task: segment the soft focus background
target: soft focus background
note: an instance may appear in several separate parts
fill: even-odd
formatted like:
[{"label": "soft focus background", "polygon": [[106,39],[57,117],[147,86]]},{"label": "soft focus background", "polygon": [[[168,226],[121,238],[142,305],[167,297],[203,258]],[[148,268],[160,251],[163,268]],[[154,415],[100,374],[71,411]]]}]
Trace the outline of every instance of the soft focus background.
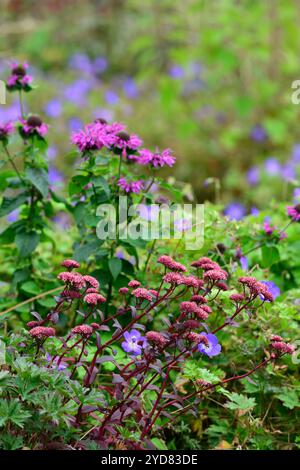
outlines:
[{"label": "soft focus background", "polygon": [[[143,136],[146,146],[157,142],[161,148],[171,147],[178,159],[174,172],[177,179],[193,185],[198,201],[221,199],[230,218],[238,219],[257,209],[266,209],[271,200],[299,199],[300,134],[299,121],[300,106],[291,103],[291,83],[300,77],[299,62],[299,36],[300,3],[296,0],[285,2],[277,0],[224,0],[220,1],[190,0],[183,2],[171,0],[47,0],[41,1],[1,0],[0,33],[0,78],[6,78],[10,59],[27,60],[40,92],[30,94],[30,109],[38,113],[51,125],[50,140],[56,143],[49,148],[48,155],[51,165],[50,177],[57,186],[70,173],[75,159],[70,155],[69,134],[97,117],[126,122],[130,130]],[[7,106],[0,106],[0,121],[18,117],[18,107],[9,94]]]}]

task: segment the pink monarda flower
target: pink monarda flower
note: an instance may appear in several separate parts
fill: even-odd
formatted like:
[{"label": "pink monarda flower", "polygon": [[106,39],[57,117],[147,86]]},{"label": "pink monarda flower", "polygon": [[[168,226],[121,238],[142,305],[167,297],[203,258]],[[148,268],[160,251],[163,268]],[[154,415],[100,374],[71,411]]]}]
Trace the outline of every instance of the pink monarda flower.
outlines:
[{"label": "pink monarda flower", "polygon": [[128,287],[135,288],[139,287],[142,284],[138,281],[136,280],[132,280],[128,283]]},{"label": "pink monarda flower", "polygon": [[154,331],[148,331],[145,336],[147,340],[151,343],[153,343],[161,348],[165,347],[168,341],[161,333]]},{"label": "pink monarda flower", "polygon": [[186,267],[180,263],[177,262],[167,255],[163,255],[158,258],[157,262],[164,265],[167,268],[173,271],[182,272],[186,272]]},{"label": "pink monarda flower", "polygon": [[28,65],[27,63],[21,64],[19,64],[13,63],[11,67],[11,74],[7,81],[6,85],[8,90],[11,91],[19,90],[23,90],[27,92],[31,90],[31,86],[30,85],[32,81],[32,76],[28,75],[27,73]]},{"label": "pink monarda flower", "polygon": [[139,153],[139,158],[138,156],[137,162],[142,165],[150,165],[155,168],[161,168],[165,166],[167,166],[171,167],[175,164],[176,159],[172,154],[170,149],[166,149],[159,153],[158,150],[156,152],[152,153],[150,150],[146,149],[142,149]]},{"label": "pink monarda flower", "polygon": [[34,338],[40,340],[48,337],[52,337],[55,336],[56,333],[54,328],[50,327],[36,326],[29,331],[29,334]]},{"label": "pink monarda flower", "polygon": [[130,290],[126,287],[123,287],[119,289],[119,293],[122,295],[126,295],[129,291]]},{"label": "pink monarda flower", "polygon": [[142,140],[138,136],[134,134],[130,135],[126,131],[122,130],[118,132],[113,133],[108,136],[108,144],[116,154],[122,155],[124,157],[128,156],[136,151],[142,144]]},{"label": "pink monarda flower", "polygon": [[294,206],[288,206],[287,209],[287,213],[292,219],[292,220],[296,222],[300,221],[300,204],[298,204]]},{"label": "pink monarda flower", "polygon": [[66,259],[61,263],[61,267],[62,266],[70,270],[79,268],[80,266],[80,265],[77,261],[70,259]]},{"label": "pink monarda flower", "polygon": [[135,180],[128,181],[125,177],[121,177],[118,181],[117,184],[124,192],[128,194],[131,193],[136,193],[136,194],[140,193],[144,186],[144,184],[142,180]]},{"label": "pink monarda flower", "polygon": [[81,152],[84,153],[88,151],[99,150],[105,146],[109,146],[108,139],[108,126],[99,122],[95,122],[97,123],[92,123],[85,126],[84,129],[77,132],[72,133],[71,138],[71,142],[76,145]]},{"label": "pink monarda flower", "polygon": [[228,274],[224,271],[220,269],[212,269],[207,271],[203,274],[203,278],[206,279],[214,281],[222,280],[226,280],[228,276]]},{"label": "pink monarda flower", "polygon": [[88,275],[84,275],[83,278],[83,279],[88,287],[93,287],[91,288],[98,289],[99,287],[99,283],[97,279],[92,276]]},{"label": "pink monarda flower", "polygon": [[40,117],[35,115],[32,115],[27,118],[27,120],[22,119],[21,122],[20,130],[21,134],[25,137],[28,137],[33,135],[37,135],[42,138],[47,134],[48,130],[48,125],[44,123]]},{"label": "pink monarda flower", "polygon": [[75,273],[67,271],[66,272],[62,272],[58,275],[58,279],[62,281],[66,284],[71,286],[77,289],[81,289],[81,288],[85,287],[86,284],[83,278],[83,276],[78,273]]},{"label": "pink monarda flower", "polygon": [[132,291],[132,295],[137,298],[146,299],[144,300],[152,301],[152,295],[148,290],[144,288],[138,287]]},{"label": "pink monarda flower", "polygon": [[79,325],[75,327],[71,330],[71,333],[75,335],[76,334],[80,335],[87,338],[88,337],[93,333],[93,329],[90,325],[84,324],[83,325]]},{"label": "pink monarda flower", "polygon": [[106,302],[106,300],[101,294],[97,293],[90,293],[85,295],[83,301],[91,305],[97,305],[98,303],[102,303]]},{"label": "pink monarda flower", "polygon": [[235,301],[233,302],[239,303],[243,301],[244,300],[244,296],[243,294],[235,293],[230,296],[230,300]]},{"label": "pink monarda flower", "polygon": [[0,141],[5,142],[6,142],[10,134],[11,135],[14,131],[14,127],[12,123],[11,122],[5,123],[7,124],[0,123]]}]

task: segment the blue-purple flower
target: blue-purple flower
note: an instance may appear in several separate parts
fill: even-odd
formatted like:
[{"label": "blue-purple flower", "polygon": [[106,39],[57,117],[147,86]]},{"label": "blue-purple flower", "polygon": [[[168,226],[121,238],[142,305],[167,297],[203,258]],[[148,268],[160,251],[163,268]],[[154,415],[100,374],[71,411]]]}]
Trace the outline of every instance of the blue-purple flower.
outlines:
[{"label": "blue-purple flower", "polygon": [[221,350],[221,346],[218,341],[217,337],[214,334],[210,333],[201,333],[201,336],[204,337],[204,341],[201,341],[198,345],[198,351],[210,357],[216,356],[216,355],[220,354]]},{"label": "blue-purple flower", "polygon": [[[280,288],[272,281],[260,281],[261,283],[265,285],[272,296],[273,296],[274,300],[281,294]],[[263,300],[265,300],[263,295],[261,293],[260,298]],[[267,300],[266,300],[267,302],[269,301]]]},{"label": "blue-purple flower", "polygon": [[249,184],[249,185],[253,186],[257,184],[259,182],[260,176],[260,172],[259,167],[255,166],[254,166],[250,168],[247,173],[247,180]]},{"label": "blue-purple flower", "polygon": [[238,202],[233,202],[226,206],[224,210],[224,215],[225,215],[231,220],[235,220],[239,221],[239,220],[243,219],[246,214],[246,209],[244,205]]},{"label": "blue-purple flower", "polygon": [[145,347],[147,343],[145,337],[142,336],[140,332],[134,329],[129,332],[127,330],[124,334],[125,341],[121,345],[124,350],[125,351],[134,355],[139,355],[142,353],[142,349],[145,348]]},{"label": "blue-purple flower", "polygon": [[257,142],[262,142],[266,140],[267,138],[267,134],[265,130],[260,124],[256,125],[252,128],[250,135],[253,140]]}]

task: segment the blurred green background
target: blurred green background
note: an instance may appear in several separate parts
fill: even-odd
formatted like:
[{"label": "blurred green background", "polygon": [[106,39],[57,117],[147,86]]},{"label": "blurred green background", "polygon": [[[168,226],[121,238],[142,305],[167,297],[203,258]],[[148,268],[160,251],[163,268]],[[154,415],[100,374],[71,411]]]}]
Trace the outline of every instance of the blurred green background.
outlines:
[{"label": "blurred green background", "polygon": [[[146,146],[171,147],[179,160],[173,171],[178,180],[191,183],[199,201],[220,197],[223,204],[240,204],[235,217],[257,207],[262,210],[272,200],[299,198],[299,169],[300,163],[299,106],[291,104],[292,82],[300,78],[299,61],[299,38],[300,2],[296,0],[187,0],[183,2],[171,0],[47,0],[41,1],[2,0],[1,5],[0,44],[1,58],[1,76],[6,77],[10,59],[29,61],[38,91],[30,95],[28,105],[30,110],[41,114],[51,127],[49,156],[57,179],[65,177],[74,163],[71,156],[64,158],[70,147],[70,133],[99,116],[127,123],[129,129],[143,137]],[[17,106],[9,95],[7,106],[0,109],[0,120],[5,121],[18,112]]]}]

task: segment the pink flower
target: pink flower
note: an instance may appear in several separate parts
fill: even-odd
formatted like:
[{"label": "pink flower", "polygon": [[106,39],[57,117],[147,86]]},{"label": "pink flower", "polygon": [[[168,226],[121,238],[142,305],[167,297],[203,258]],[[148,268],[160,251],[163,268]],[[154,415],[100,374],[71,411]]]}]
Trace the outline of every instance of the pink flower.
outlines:
[{"label": "pink flower", "polygon": [[86,290],[86,294],[93,293],[98,293],[98,290],[95,288],[91,287]]},{"label": "pink flower", "polygon": [[294,346],[288,344],[282,341],[273,341],[275,342],[271,342],[271,348],[275,350],[277,352],[283,354],[287,353],[288,354],[293,354],[295,350]]},{"label": "pink flower", "polygon": [[147,340],[151,343],[153,343],[161,348],[162,348],[166,345],[168,341],[167,340],[161,333],[154,331],[148,331],[145,336]]},{"label": "pink flower", "polygon": [[40,340],[44,338],[51,337],[55,336],[55,329],[51,327],[36,326],[29,331],[29,333],[32,337]]},{"label": "pink flower", "polygon": [[139,288],[136,289],[132,291],[132,295],[136,297],[137,298],[146,299],[144,300],[152,301],[152,295],[147,289],[139,287]]},{"label": "pink flower", "polygon": [[244,300],[244,296],[243,294],[235,293],[236,294],[232,294],[230,297],[231,300],[238,303],[243,301]]},{"label": "pink flower", "polygon": [[108,130],[109,126],[100,122],[95,122],[85,126],[84,129],[73,133],[71,137],[71,142],[76,145],[81,152],[85,152],[91,150],[99,150],[108,145]]},{"label": "pink flower", "polygon": [[79,325],[75,327],[71,330],[71,333],[75,335],[76,334],[80,335],[87,338],[93,333],[93,329],[90,325],[84,324],[83,325]]},{"label": "pink flower", "polygon": [[126,295],[129,291],[130,290],[126,287],[123,287],[119,289],[119,293],[122,295]]},{"label": "pink flower", "polygon": [[76,290],[68,289],[64,289],[64,290],[61,295],[64,297],[68,297],[72,299],[79,298],[81,298],[81,293]]},{"label": "pink flower", "polygon": [[215,281],[222,280],[226,280],[228,276],[228,274],[224,271],[220,269],[213,269],[206,271],[203,276],[205,280],[206,279],[207,279]]},{"label": "pink flower", "polygon": [[79,268],[80,266],[80,265],[77,261],[70,259],[65,259],[61,264],[61,266],[66,267],[66,268],[71,270],[75,268]]},{"label": "pink flower", "polygon": [[14,127],[12,123],[10,122],[9,122],[5,124],[1,124],[0,122],[0,141],[6,141],[10,134],[11,135],[14,131]]},{"label": "pink flower", "polygon": [[75,288],[78,289],[85,287],[85,282],[83,278],[79,273],[75,273],[67,271],[66,272],[62,272],[58,275],[58,279],[64,282],[65,284],[70,285]]},{"label": "pink flower", "polygon": [[191,297],[191,301],[193,301],[197,303],[207,303],[207,299],[203,296],[199,295],[194,295]]},{"label": "pink flower", "polygon": [[241,277],[237,280],[241,283],[247,286],[250,291],[250,293],[256,296],[260,294],[263,296],[263,300],[272,302],[274,300],[273,296],[269,291],[266,285],[256,280],[255,278],[251,277]]},{"label": "pink flower", "polygon": [[143,188],[144,184],[142,180],[133,180],[129,181],[124,177],[122,177],[118,180],[117,185],[126,193],[139,193]]},{"label": "pink flower", "polygon": [[35,134],[41,136],[39,137],[44,137],[47,133],[48,132],[48,128],[47,124],[43,123],[40,117],[38,116],[32,115],[27,118],[27,120],[22,119],[21,122],[20,130],[22,134],[26,137],[30,136]]},{"label": "pink flower", "polygon": [[115,153],[120,154],[124,157],[133,153],[139,148],[142,143],[142,141],[137,135],[133,134],[131,135],[122,130],[115,133],[111,133],[108,139],[108,143]]},{"label": "pink flower", "polygon": [[173,271],[184,272],[187,270],[185,266],[173,260],[170,256],[166,255],[163,255],[158,258],[157,262],[164,265],[164,266]]},{"label": "pink flower", "polygon": [[132,280],[128,283],[128,287],[135,288],[139,287],[142,284],[138,281],[136,280]]},{"label": "pink flower", "polygon": [[292,219],[292,220],[297,222],[300,221],[300,204],[298,204],[294,206],[288,206],[287,209],[287,213]]},{"label": "pink flower", "polygon": [[92,276],[88,275],[84,275],[83,278],[83,279],[87,285],[87,286],[91,287],[95,289],[98,289],[99,287],[99,283],[97,279],[96,279]]},{"label": "pink flower", "polygon": [[154,167],[155,168],[167,166],[172,167],[174,164],[176,160],[174,156],[172,156],[171,151],[170,149],[166,149],[161,152],[160,154],[157,150],[157,152],[153,153],[147,149],[142,149],[139,153],[139,158],[138,156],[137,162],[142,165],[150,165]]},{"label": "pink flower", "polygon": [[183,313],[192,314],[190,313],[195,313],[198,309],[199,308],[195,302],[194,302],[185,301],[181,303],[179,307],[181,312]]},{"label": "pink flower", "polygon": [[29,91],[31,90],[30,84],[32,81],[32,76],[28,75],[27,73],[28,65],[27,63],[21,64],[13,63],[11,69],[11,76],[8,78],[7,83],[7,89],[10,91],[20,90]]},{"label": "pink flower", "polygon": [[97,305],[98,303],[102,303],[106,302],[106,300],[101,294],[95,293],[88,293],[90,294],[86,294],[83,300],[87,303],[93,305]]},{"label": "pink flower", "polygon": [[176,272],[169,272],[171,273],[167,273],[163,278],[164,282],[168,283],[169,284],[177,284],[177,285],[181,284],[183,276],[180,274]]}]

